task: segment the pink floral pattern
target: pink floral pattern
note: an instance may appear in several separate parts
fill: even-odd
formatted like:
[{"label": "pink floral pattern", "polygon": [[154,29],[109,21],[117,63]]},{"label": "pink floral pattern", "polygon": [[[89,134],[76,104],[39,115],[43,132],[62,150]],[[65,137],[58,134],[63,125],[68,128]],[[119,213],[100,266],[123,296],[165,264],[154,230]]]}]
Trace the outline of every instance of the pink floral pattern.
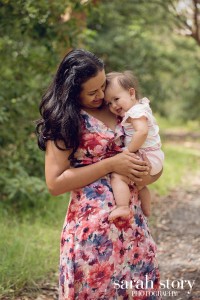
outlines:
[{"label": "pink floral pattern", "polygon": [[[130,204],[132,213],[129,219],[124,220],[119,218],[113,223],[108,222],[108,216],[115,204],[110,183],[110,176],[108,175],[82,188],[76,190],[71,193],[71,197],[61,237],[60,270],[59,300],[118,300],[137,299],[132,296],[132,290],[123,288],[123,282],[127,282],[139,280],[144,281],[147,275],[149,280],[153,282],[153,290],[159,290],[159,273],[156,258],[155,259],[156,248],[155,244],[149,232],[147,221],[142,212],[137,189],[132,186]],[[121,151],[123,145],[124,135],[120,122],[116,127],[115,133],[104,124],[87,113],[82,110],[82,137],[80,145],[72,162],[74,167],[79,167],[96,162],[102,159],[112,156]],[[136,296],[140,300],[150,300],[161,299],[157,296]]]}]

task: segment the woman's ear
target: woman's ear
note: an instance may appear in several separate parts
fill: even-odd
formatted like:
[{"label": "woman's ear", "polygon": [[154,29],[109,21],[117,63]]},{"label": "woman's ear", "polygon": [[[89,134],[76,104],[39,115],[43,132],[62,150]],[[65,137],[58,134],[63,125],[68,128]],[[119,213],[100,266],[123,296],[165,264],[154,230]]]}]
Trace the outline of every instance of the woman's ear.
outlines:
[{"label": "woman's ear", "polygon": [[130,96],[135,97],[135,89],[134,88],[130,88],[129,90]]}]

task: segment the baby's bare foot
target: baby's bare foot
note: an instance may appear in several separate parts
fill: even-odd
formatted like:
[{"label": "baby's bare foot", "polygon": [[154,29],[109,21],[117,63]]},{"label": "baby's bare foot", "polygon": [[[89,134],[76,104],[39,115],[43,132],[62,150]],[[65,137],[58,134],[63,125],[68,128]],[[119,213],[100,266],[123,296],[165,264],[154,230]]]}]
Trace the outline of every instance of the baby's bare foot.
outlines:
[{"label": "baby's bare foot", "polygon": [[129,216],[130,212],[130,208],[127,206],[120,206],[116,207],[110,214],[108,218],[110,220],[108,221],[113,221],[115,219],[119,217],[127,218]]}]

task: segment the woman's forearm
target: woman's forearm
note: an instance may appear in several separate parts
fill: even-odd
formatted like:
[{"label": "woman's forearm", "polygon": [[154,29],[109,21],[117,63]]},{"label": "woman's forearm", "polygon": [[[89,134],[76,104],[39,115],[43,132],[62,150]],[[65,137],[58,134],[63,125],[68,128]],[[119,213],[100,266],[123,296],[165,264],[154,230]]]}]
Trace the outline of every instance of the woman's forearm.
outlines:
[{"label": "woman's forearm", "polygon": [[[132,180],[136,182],[141,180],[140,178],[148,173],[149,168],[144,161],[135,158],[135,154],[127,153],[123,152],[112,157],[104,159],[96,163],[86,166],[78,168],[68,168],[59,173],[56,174],[56,176],[49,176],[49,180],[47,180],[47,185],[49,190],[52,195],[58,195],[80,188],[85,186],[112,172],[115,172],[127,176]],[[45,171],[48,173],[48,170]]]},{"label": "woman's forearm", "polygon": [[96,163],[81,167],[77,168],[70,168],[70,163],[69,159],[70,151],[63,151],[58,149],[52,140],[47,143],[47,148],[45,156],[45,171],[46,183],[49,190],[52,195],[58,195],[83,187],[112,172],[115,172],[127,176],[134,181],[141,181],[140,177],[147,174],[149,168],[146,162],[138,158],[134,153],[130,153],[129,151],[125,151],[112,157],[107,158],[100,161]]},{"label": "woman's forearm", "polygon": [[51,194],[55,196],[60,195],[67,192],[83,187],[95,181],[111,172],[112,172],[112,158],[109,158],[87,166],[76,168],[70,168],[64,171],[51,182],[47,183],[48,188]]}]

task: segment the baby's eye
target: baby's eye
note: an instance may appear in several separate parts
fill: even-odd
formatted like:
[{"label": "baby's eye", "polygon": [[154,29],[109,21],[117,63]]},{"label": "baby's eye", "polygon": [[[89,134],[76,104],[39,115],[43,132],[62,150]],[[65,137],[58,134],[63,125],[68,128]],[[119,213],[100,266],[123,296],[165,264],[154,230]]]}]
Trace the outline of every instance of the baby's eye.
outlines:
[{"label": "baby's eye", "polygon": [[118,101],[119,99],[117,96],[114,100],[114,101]]}]

